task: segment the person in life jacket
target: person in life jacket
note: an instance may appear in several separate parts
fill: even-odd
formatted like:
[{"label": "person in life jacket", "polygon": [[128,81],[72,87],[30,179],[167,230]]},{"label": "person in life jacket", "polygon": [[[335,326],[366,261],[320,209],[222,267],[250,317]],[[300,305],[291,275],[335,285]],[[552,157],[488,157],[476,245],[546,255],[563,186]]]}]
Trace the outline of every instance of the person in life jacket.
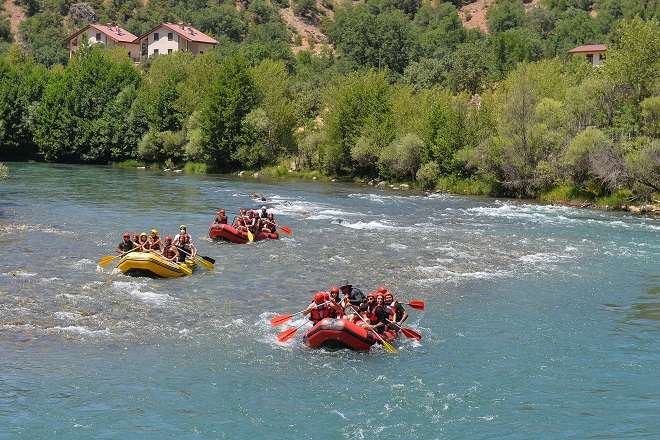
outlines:
[{"label": "person in life jacket", "polygon": [[400,303],[393,298],[393,293],[390,291],[386,291],[384,299],[384,303],[386,308],[386,311],[389,315],[388,319],[391,323],[390,327],[397,330],[403,323],[408,317],[408,313]]},{"label": "person in life jacket", "polygon": [[325,318],[330,316],[331,309],[337,311],[338,306],[334,304],[329,300],[329,296],[327,292],[322,292],[318,291],[314,296],[313,300],[302,314],[306,316],[310,315],[309,319],[315,324]]},{"label": "person in life jacket", "polygon": [[[185,234],[187,234],[187,229],[186,225],[181,225],[180,228],[180,233],[176,235],[175,236],[173,240],[173,244],[178,246],[181,242],[181,236]],[[190,242],[192,245],[192,238],[190,238]]]},{"label": "person in life jacket", "polygon": [[217,213],[216,219],[215,219],[214,223],[219,224],[227,224],[228,222],[225,210],[224,209],[220,209]]},{"label": "person in life jacket", "polygon": [[343,294],[347,297],[351,305],[356,306],[361,306],[366,303],[366,299],[364,295],[360,289],[356,288],[349,284],[347,280],[342,280],[339,288]]},{"label": "person in life jacket", "polygon": [[261,209],[261,211],[259,215],[262,219],[268,218],[267,208],[266,206],[262,206]]},{"label": "person in life jacket", "polygon": [[163,257],[172,262],[177,263],[179,258],[179,252],[176,246],[172,244],[172,236],[165,236],[165,244],[162,253]]},{"label": "person in life jacket", "polygon": [[139,241],[137,242],[139,249],[137,250],[144,252],[148,252],[150,249],[150,243],[146,232],[142,232],[139,237]]},{"label": "person in life jacket", "polygon": [[246,210],[242,210],[240,211],[241,215],[239,216],[235,216],[233,225],[232,226],[238,230],[242,232],[247,232],[247,229],[245,221],[247,212]]},{"label": "person in life jacket", "polygon": [[184,262],[187,256],[193,259],[196,257],[196,249],[191,242],[189,234],[182,234],[179,239],[179,243],[180,244],[176,245],[179,252],[179,262]]},{"label": "person in life jacket", "polygon": [[341,319],[345,316],[344,309],[342,301],[339,297],[339,289],[337,286],[333,286],[330,290],[329,299],[334,307],[331,308],[329,316],[331,318]]},{"label": "person in life jacket", "polygon": [[138,247],[138,245],[132,241],[131,242],[131,237],[130,233],[126,232],[123,236],[123,239],[118,246],[116,250],[119,253],[123,255],[132,250]]},{"label": "person in life jacket", "polygon": [[384,305],[384,299],[382,295],[370,292],[367,296],[366,325],[363,326],[377,333],[382,334],[387,327],[387,316]]},{"label": "person in life jacket", "polygon": [[160,251],[163,245],[162,241],[158,235],[158,231],[156,229],[152,229],[150,237],[149,236],[150,249],[154,251]]},{"label": "person in life jacket", "polygon": [[274,215],[271,211],[264,220],[263,218],[262,220],[263,226],[262,231],[268,233],[277,233],[277,228],[278,224],[274,219]]}]

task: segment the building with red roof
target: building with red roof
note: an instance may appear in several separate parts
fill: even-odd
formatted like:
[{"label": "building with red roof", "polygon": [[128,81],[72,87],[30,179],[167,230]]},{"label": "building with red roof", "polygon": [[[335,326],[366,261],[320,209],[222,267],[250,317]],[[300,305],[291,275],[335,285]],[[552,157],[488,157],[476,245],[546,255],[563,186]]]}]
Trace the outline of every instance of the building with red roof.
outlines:
[{"label": "building with red roof", "polygon": [[608,46],[605,44],[598,44],[596,45],[585,45],[577,47],[568,51],[569,54],[577,54],[584,55],[587,61],[593,65],[598,66],[602,65],[605,58],[606,51]]},{"label": "building with red roof", "polygon": [[116,24],[109,23],[105,25],[97,24],[90,24],[63,41],[63,43],[69,50],[71,58],[75,54],[85,34],[90,45],[101,43],[110,46],[116,46],[125,48],[132,59],[138,61],[140,56],[140,46],[136,41],[138,37]]},{"label": "building with red roof", "polygon": [[62,42],[69,48],[71,58],[76,53],[78,46],[86,34],[90,45],[101,43],[111,46],[118,46],[126,48],[130,57],[136,62],[140,62],[141,58],[153,55],[173,53],[179,50],[185,50],[195,54],[203,54],[217,45],[218,41],[213,38],[194,28],[189,24],[185,26],[182,22],[177,25],[166,22],[155,27],[143,35],[138,37],[123,29],[118,25],[109,23],[105,26],[98,24],[90,24]]},{"label": "building with red roof", "polygon": [[172,53],[181,50],[186,50],[194,54],[203,54],[217,45],[218,41],[213,38],[194,28],[190,24],[185,25],[181,22],[177,25],[167,22],[157,26],[138,38],[138,43],[142,49],[143,56],[147,56]]}]

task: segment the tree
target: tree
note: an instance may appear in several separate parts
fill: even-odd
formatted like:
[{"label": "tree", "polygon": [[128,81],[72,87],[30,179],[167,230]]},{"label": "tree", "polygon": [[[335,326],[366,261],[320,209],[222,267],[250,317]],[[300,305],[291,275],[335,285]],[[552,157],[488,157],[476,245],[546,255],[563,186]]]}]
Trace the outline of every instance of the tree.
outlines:
[{"label": "tree", "polygon": [[[120,146],[112,143],[114,138],[120,143],[130,142],[129,138],[118,138],[99,131],[99,121],[111,119],[115,116],[128,117],[131,100],[135,95],[128,92],[128,96],[120,93],[125,89],[139,86],[141,78],[132,61],[121,48],[109,50],[94,47],[89,52],[75,56],[64,71],[52,75],[45,89],[37,114],[35,133],[35,140],[48,161],[107,163],[111,156],[111,150],[116,148],[127,151],[135,151],[136,145]],[[106,112],[116,110],[116,106],[121,107],[121,112],[109,117]]]},{"label": "tree", "polygon": [[382,150],[379,156],[379,165],[381,172],[384,176],[392,176],[396,178],[405,178],[407,177],[414,178],[421,165],[421,158],[425,148],[424,141],[418,136],[414,134],[408,133],[398,137]]},{"label": "tree", "polygon": [[244,143],[246,135],[243,123],[245,118],[255,106],[257,101],[255,87],[249,72],[250,67],[248,61],[239,56],[233,56],[225,59],[221,64],[207,96],[202,105],[200,116],[200,126],[203,137],[203,156],[206,163],[214,167],[224,170],[232,169],[238,162],[234,156],[239,147]]},{"label": "tree", "polygon": [[488,9],[487,14],[488,31],[492,35],[496,35],[503,32],[524,26],[525,14],[522,0],[504,0],[499,2],[496,7]]},{"label": "tree", "polygon": [[611,78],[618,87],[629,88],[634,100],[638,104],[645,98],[651,96],[653,90],[659,85],[660,73],[660,61],[657,56],[660,46],[660,24],[656,18],[646,21],[636,17],[630,21],[622,22],[620,28],[620,40],[618,49],[608,50],[608,58],[604,68],[605,73]]},{"label": "tree", "polygon": [[325,120],[326,143],[323,147],[321,154],[321,162],[324,168],[331,173],[342,174],[373,172],[373,166],[366,171],[351,159],[351,151],[362,136],[370,137],[379,150],[390,143],[393,138],[393,127],[391,118],[392,104],[390,97],[390,89],[384,74],[371,71],[365,74],[353,73],[343,78],[339,78],[325,90],[325,104],[329,111]]}]

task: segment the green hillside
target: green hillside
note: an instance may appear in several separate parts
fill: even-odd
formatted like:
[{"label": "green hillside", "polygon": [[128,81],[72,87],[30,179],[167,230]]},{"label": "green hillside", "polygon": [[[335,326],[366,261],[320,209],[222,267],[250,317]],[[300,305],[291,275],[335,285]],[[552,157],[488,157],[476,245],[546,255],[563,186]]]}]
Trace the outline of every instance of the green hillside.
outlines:
[{"label": "green hillside", "polygon": [[[483,194],[587,200],[616,205],[659,199],[660,185],[660,31],[657,19],[660,2],[632,0],[587,0],[490,1],[484,18],[488,31],[463,26],[472,19],[469,7],[458,13],[464,2],[424,2],[417,0],[370,0],[366,3],[295,0],[291,2],[149,1],[145,4],[122,0],[83,4],[19,1],[26,18],[15,25],[19,34],[14,36],[9,16],[0,23],[0,159],[29,158],[59,162],[108,163],[124,162],[222,172],[250,170],[265,174],[398,182],[408,182],[420,188]],[[188,22],[221,42],[214,50],[199,56],[181,52],[146,58],[136,67],[121,49],[84,46],[71,61],[61,41],[90,22],[114,22],[138,36],[162,22]],[[567,51],[582,44],[608,44],[606,66],[596,69],[579,57],[569,60]]]}]

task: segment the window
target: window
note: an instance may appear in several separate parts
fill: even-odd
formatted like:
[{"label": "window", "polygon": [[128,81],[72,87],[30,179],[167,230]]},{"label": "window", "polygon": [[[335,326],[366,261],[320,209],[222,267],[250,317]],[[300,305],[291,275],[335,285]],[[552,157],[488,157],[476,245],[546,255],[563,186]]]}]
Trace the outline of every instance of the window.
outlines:
[{"label": "window", "polygon": [[154,42],[157,41],[159,41],[159,33],[154,33]]},{"label": "window", "polygon": [[153,54],[154,55],[159,55],[159,51],[158,49],[154,49]]},{"label": "window", "polygon": [[169,32],[171,33],[168,33],[168,41],[173,41],[173,33]]},{"label": "window", "polygon": [[95,38],[97,42],[100,42],[101,40],[101,33],[96,33]]},{"label": "window", "polygon": [[588,62],[592,64],[593,64],[593,58],[594,58],[593,54],[587,54],[586,57]]},{"label": "window", "polygon": [[204,52],[200,50],[199,53],[200,54],[204,54]]},{"label": "window", "polygon": [[169,48],[171,49],[168,49],[168,54],[172,54],[173,53],[173,49]]}]

